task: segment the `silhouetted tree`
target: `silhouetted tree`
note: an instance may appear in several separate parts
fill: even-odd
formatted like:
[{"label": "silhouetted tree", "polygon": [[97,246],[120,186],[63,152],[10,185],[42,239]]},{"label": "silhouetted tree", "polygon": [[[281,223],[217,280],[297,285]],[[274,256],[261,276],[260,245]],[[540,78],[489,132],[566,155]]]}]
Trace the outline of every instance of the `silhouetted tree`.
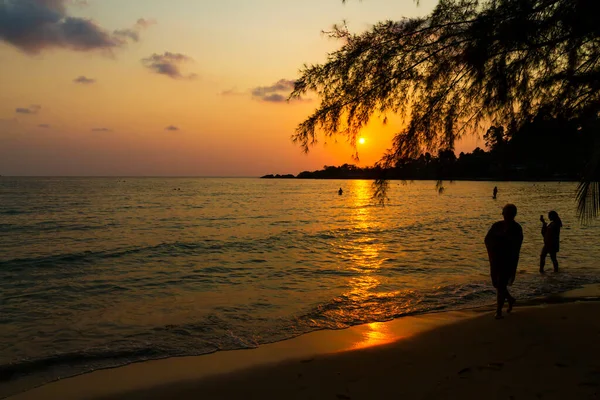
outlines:
[{"label": "silhouetted tree", "polygon": [[507,139],[505,135],[503,126],[491,126],[486,132],[484,136],[485,143],[488,148],[492,151],[501,151],[504,146],[506,145]]},{"label": "silhouetted tree", "polygon": [[[386,168],[402,158],[415,158],[424,152],[454,148],[455,141],[465,134],[477,131],[484,120],[502,124],[512,123],[511,132],[517,131],[539,113],[571,121],[585,129],[597,129],[598,124],[588,122],[597,120],[600,109],[600,27],[597,16],[597,0],[440,0],[432,13],[424,17],[380,22],[364,33],[354,35],[344,26],[335,26],[329,35],[342,41],[341,47],[329,55],[325,63],[318,65],[305,65],[290,97],[298,97],[308,91],[315,91],[322,101],[314,113],[298,126],[293,138],[306,152],[317,140],[317,129],[326,137],[342,133],[354,146],[358,133],[375,113],[387,120],[387,114],[397,114],[405,118],[407,127],[393,138],[391,150],[384,155],[380,164]],[[595,144],[596,151],[590,156],[579,194],[581,217],[595,216],[600,208],[600,187],[597,182],[600,165],[600,152]]]}]

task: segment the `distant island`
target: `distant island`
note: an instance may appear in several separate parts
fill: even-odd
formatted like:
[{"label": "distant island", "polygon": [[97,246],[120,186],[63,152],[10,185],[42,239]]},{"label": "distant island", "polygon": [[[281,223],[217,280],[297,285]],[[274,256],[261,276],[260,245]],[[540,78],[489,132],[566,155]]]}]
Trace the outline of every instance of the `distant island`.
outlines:
[{"label": "distant island", "polygon": [[274,175],[272,174],[268,174],[270,175],[265,175],[260,178],[263,179],[293,179],[297,177],[292,174],[281,175],[279,174]]},{"label": "distant island", "polygon": [[[593,143],[587,135],[580,134],[565,122],[554,120],[535,121],[516,132],[506,132],[503,126],[492,126],[486,133],[484,137],[488,151],[478,148],[469,153],[462,152],[457,156],[453,150],[442,150],[436,156],[427,152],[414,159],[401,159],[396,161],[393,167],[384,169],[378,166],[360,167],[350,164],[338,166],[325,166],[319,171],[304,171],[295,176],[291,174],[283,175],[264,175],[263,179],[367,179],[371,180],[383,178],[393,180],[485,180],[546,181],[580,181],[582,171],[586,170],[586,161],[590,158],[585,153],[594,148]],[[566,135],[571,135],[567,141]]]}]

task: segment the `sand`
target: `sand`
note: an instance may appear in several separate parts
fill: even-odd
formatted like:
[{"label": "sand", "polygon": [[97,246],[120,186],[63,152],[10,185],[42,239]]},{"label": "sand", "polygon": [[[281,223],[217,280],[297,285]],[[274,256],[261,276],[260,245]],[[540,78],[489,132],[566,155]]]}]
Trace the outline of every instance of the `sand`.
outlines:
[{"label": "sand", "polygon": [[180,358],[141,363],[115,369],[100,371],[52,383],[10,398],[15,400],[34,399],[331,399],[377,399],[382,398],[417,399],[600,399],[600,301],[578,301],[573,303],[520,307],[502,320],[494,320],[492,310],[443,313],[401,318],[390,322],[364,325],[345,330],[315,332],[290,340],[260,347],[254,350],[222,352],[207,356]]}]

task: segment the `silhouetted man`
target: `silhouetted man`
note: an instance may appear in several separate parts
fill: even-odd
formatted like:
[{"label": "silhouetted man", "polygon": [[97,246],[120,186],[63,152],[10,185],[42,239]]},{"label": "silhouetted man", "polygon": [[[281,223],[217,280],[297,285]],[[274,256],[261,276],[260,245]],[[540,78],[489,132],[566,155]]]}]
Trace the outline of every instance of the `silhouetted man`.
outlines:
[{"label": "silhouetted man", "polygon": [[493,190],[493,199],[496,199],[497,198],[498,188],[495,186]]},{"label": "silhouetted man", "polygon": [[496,319],[502,319],[502,310],[505,300],[508,300],[508,307],[507,312],[511,311],[516,300],[509,293],[507,286],[512,285],[515,279],[523,237],[522,227],[515,220],[517,209],[515,205],[511,204],[506,204],[501,212],[505,220],[494,223],[485,237],[485,243],[488,253],[490,264],[490,273],[493,285],[497,291],[497,302]]}]

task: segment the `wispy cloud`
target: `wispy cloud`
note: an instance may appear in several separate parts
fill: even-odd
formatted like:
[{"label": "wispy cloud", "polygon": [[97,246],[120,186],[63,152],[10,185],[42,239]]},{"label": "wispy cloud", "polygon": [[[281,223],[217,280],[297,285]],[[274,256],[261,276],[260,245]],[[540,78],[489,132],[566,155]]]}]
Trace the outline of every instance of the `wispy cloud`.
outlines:
[{"label": "wispy cloud", "polygon": [[104,127],[100,127],[98,128],[92,128],[91,131],[94,132],[112,132],[112,129]]},{"label": "wispy cloud", "polygon": [[47,124],[39,124],[38,127],[40,128],[47,129],[51,128],[51,125]]},{"label": "wispy cloud", "polygon": [[295,81],[286,79],[281,79],[273,84],[269,86],[261,86],[251,89],[251,93],[252,97],[258,100],[266,102],[279,103],[286,102],[289,95],[294,87]]},{"label": "wispy cloud", "polygon": [[146,29],[150,27],[151,26],[158,24],[158,22],[154,19],[149,19],[141,18],[136,22],[135,27],[139,29]]},{"label": "wispy cloud", "polygon": [[129,39],[135,42],[139,42],[140,38],[140,32],[133,29],[118,29],[120,30],[116,30],[112,33],[117,37],[119,37],[125,40]]},{"label": "wispy cloud", "polygon": [[128,28],[115,30],[113,33],[115,36],[120,37],[124,39],[129,39],[135,42],[139,42],[141,35],[141,31],[146,29],[153,25],[157,24],[157,20],[151,20],[140,18],[136,22],[133,28]]},{"label": "wispy cloud", "polygon": [[[49,48],[62,48],[78,51],[109,50],[127,45],[128,40],[133,40],[132,35],[120,34],[121,30],[110,32],[90,19],[69,16],[68,6],[74,5],[81,7],[87,5],[87,1],[67,0],[2,0],[0,4],[0,39],[27,53],[35,54]],[[139,28],[137,23],[134,30]]]},{"label": "wispy cloud", "polygon": [[177,53],[166,52],[163,54],[154,54],[149,57],[142,59],[142,64],[147,68],[155,73],[167,76],[174,79],[193,79],[198,75],[194,74],[185,75],[181,72],[180,65],[186,63],[193,61],[191,58],[183,54]]},{"label": "wispy cloud", "polygon": [[285,96],[281,94],[273,93],[275,94],[270,94],[262,96],[260,100],[267,102],[272,102],[279,103],[284,102],[287,100],[287,96]]},{"label": "wispy cloud", "polygon": [[233,88],[221,92],[220,94],[223,96],[241,96],[245,94],[245,93],[239,91],[235,88]]},{"label": "wispy cloud", "polygon": [[41,106],[39,105],[32,105],[28,107],[20,107],[16,108],[15,112],[18,114],[32,115],[37,114],[41,111]]},{"label": "wispy cloud", "polygon": [[167,131],[177,131],[181,130],[176,126],[172,125],[169,126],[164,129]]},{"label": "wispy cloud", "polygon": [[96,81],[95,79],[89,78],[86,77],[82,75],[77,78],[73,80],[74,83],[86,85],[94,84]]}]

